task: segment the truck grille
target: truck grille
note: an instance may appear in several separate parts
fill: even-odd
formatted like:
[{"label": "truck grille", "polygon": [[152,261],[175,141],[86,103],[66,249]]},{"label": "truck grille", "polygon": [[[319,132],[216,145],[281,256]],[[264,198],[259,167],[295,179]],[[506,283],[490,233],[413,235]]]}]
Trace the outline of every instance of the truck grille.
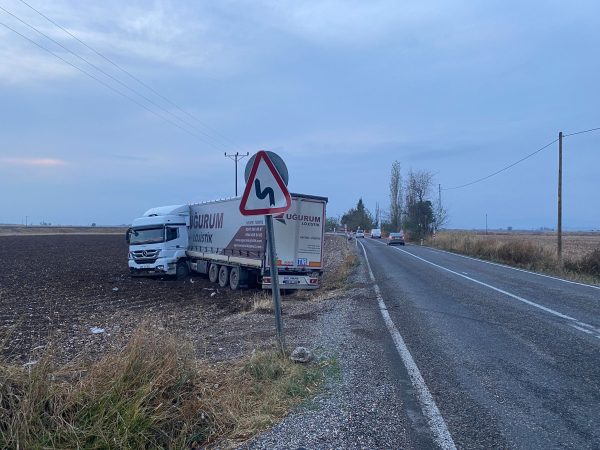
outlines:
[{"label": "truck grille", "polygon": [[138,263],[142,263],[145,264],[149,263],[153,263],[158,259],[159,250],[137,250],[132,252],[133,259]]}]

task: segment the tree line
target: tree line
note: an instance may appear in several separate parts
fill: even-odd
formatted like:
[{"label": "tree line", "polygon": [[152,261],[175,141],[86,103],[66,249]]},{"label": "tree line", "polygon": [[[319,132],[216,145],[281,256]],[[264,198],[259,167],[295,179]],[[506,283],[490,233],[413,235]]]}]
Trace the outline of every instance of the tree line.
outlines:
[{"label": "tree line", "polygon": [[350,230],[362,229],[367,231],[377,227],[389,232],[397,232],[404,231],[410,238],[417,239],[426,238],[438,229],[442,228],[448,222],[448,215],[441,203],[441,199],[434,200],[433,175],[430,171],[410,169],[405,180],[402,174],[400,162],[394,161],[391,167],[389,186],[389,207],[387,211],[381,209],[377,202],[374,215],[365,206],[363,201],[360,197],[355,208],[350,209],[340,217],[329,217],[326,224],[327,230],[340,229],[345,226]]}]

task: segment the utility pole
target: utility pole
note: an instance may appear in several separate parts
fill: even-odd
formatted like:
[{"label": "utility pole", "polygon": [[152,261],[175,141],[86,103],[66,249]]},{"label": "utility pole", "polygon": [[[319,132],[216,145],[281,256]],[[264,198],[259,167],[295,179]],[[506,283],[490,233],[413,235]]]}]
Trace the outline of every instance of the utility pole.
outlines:
[{"label": "utility pole", "polygon": [[486,212],[485,217],[486,229],[486,233],[485,233],[487,236],[488,232],[488,215]]},{"label": "utility pole", "polygon": [[559,268],[562,268],[562,203],[562,149],[563,135],[562,130],[559,134],[559,144],[558,167],[558,207],[557,230],[557,256]]},{"label": "utility pole", "polygon": [[441,184],[438,184],[438,206],[441,211],[442,206],[441,199]]},{"label": "utility pole", "polygon": [[249,152],[248,152],[244,155],[237,152],[234,154],[229,154],[229,155],[225,152],[224,156],[225,156],[235,161],[235,195],[237,198],[238,192],[238,174],[237,176],[238,170],[237,171],[238,166],[238,161],[239,161],[245,157],[249,156]]}]

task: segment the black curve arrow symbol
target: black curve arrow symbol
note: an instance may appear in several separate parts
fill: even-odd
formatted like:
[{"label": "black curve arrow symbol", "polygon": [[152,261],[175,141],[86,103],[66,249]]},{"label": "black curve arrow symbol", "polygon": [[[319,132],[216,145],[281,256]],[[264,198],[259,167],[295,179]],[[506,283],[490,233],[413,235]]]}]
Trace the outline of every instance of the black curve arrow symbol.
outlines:
[{"label": "black curve arrow symbol", "polygon": [[270,206],[275,206],[274,191],[271,187],[268,187],[261,191],[260,185],[260,181],[259,179],[255,179],[254,185],[255,187],[256,195],[260,200],[264,199],[268,196],[269,196],[269,200]]}]

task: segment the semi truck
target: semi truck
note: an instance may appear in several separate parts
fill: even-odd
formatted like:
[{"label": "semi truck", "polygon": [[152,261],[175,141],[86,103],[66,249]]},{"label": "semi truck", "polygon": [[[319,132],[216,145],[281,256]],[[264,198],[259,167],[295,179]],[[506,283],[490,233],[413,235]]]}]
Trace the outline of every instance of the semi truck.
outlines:
[{"label": "semi truck", "polygon": [[[129,246],[128,265],[132,276],[169,276],[183,279],[191,272],[206,274],[211,282],[217,283],[222,287],[229,286],[234,290],[258,284],[264,289],[271,288],[271,281],[264,216],[243,216],[239,210],[241,197],[184,205],[175,205],[152,208],[134,220],[126,235]],[[315,289],[319,287],[323,268],[323,250],[326,197],[299,194],[291,194],[292,204],[287,212],[273,216],[276,257],[280,284],[283,289]]]}]

